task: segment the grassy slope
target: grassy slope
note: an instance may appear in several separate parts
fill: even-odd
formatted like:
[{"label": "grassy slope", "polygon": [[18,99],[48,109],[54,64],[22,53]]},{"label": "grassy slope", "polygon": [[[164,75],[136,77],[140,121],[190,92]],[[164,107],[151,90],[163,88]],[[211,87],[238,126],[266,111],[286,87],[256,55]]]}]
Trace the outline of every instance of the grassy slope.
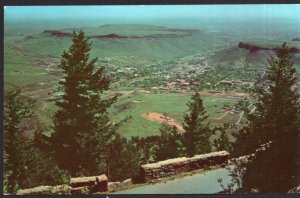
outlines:
[{"label": "grassy slope", "polygon": [[[120,98],[114,106],[113,111],[113,118],[117,120],[123,119],[127,116],[132,116],[132,118],[125,124],[120,128],[120,133],[127,137],[134,136],[145,136],[159,134],[159,130],[160,124],[155,122],[150,121],[142,117],[142,114],[148,112],[154,112],[167,113],[167,115],[175,119],[180,123],[183,121],[183,116],[187,109],[186,103],[189,101],[191,96],[187,94],[144,94],[140,93],[133,96]],[[223,118],[225,119],[218,120],[212,119],[221,116],[219,112],[224,105],[233,105],[237,100],[223,98],[203,97],[205,107],[210,117],[210,122],[214,125],[221,123],[225,121],[234,122],[238,119],[236,115],[228,115]],[[144,102],[138,103],[132,102],[140,100]],[[123,107],[127,106],[127,108]]]},{"label": "grassy slope", "polygon": [[265,66],[267,62],[267,58],[271,55],[271,53],[262,51],[258,52],[251,53],[244,49],[241,49],[237,47],[232,47],[220,51],[209,57],[208,61],[211,63],[215,64],[219,64],[225,66],[229,68],[236,69],[246,66],[250,68],[260,68]]},{"label": "grassy slope", "polygon": [[[103,40],[93,39],[92,53],[91,57],[98,56],[101,58],[107,57],[119,59],[121,55],[128,65],[141,64],[145,62],[167,60],[196,53],[205,53],[211,49],[214,49],[223,44],[223,42],[202,32],[198,32],[195,36],[171,39],[155,39],[151,40],[143,39],[109,39]],[[190,97],[189,95],[177,94],[139,94],[128,98],[121,98],[115,105],[113,119],[119,120],[129,115],[134,116],[121,128],[120,132],[127,137],[134,135],[144,136],[158,133],[159,124],[144,119],[141,115],[146,112],[150,111],[165,112],[170,116],[181,122],[183,114],[186,110],[186,103]],[[15,86],[35,86],[41,82],[47,82],[55,79],[56,77],[48,75],[44,69],[35,66],[25,57],[20,53],[12,49],[5,45],[4,51],[5,55],[4,80],[6,89]],[[59,57],[66,48],[67,50],[72,41],[68,38],[61,38],[51,37],[45,34],[33,35],[35,39],[29,39],[23,38],[18,41],[22,46],[37,55],[41,54]],[[255,53],[250,54],[244,50],[233,47],[221,51],[215,54],[210,60],[215,64],[221,64],[236,68],[242,67],[244,63],[257,68],[261,61],[266,59],[269,54]],[[100,31],[101,34],[107,34],[111,33],[145,35],[152,34],[167,33],[169,32],[158,30],[151,30],[153,26],[139,26],[140,31],[136,31],[136,26],[108,26]],[[217,111],[221,110],[224,104],[234,104],[234,100],[219,98],[213,98],[205,97],[204,102],[207,110],[212,118],[221,116]],[[45,125],[48,127],[51,121],[50,117],[56,108],[52,103],[48,103],[47,108],[37,112]],[[212,124],[221,123],[227,121],[231,122],[236,121],[237,115],[226,115],[224,119],[218,120],[211,119]],[[84,30],[90,35],[98,33],[98,28],[88,28]],[[128,104],[129,108],[119,112],[118,106],[124,104]],[[133,103],[132,100],[144,100],[144,103]],[[117,67],[121,67],[127,64],[116,62]]]},{"label": "grassy slope", "polygon": [[[93,48],[92,57],[96,56],[100,59],[107,57],[112,58],[117,58],[121,56],[129,57],[133,60],[132,63],[139,64],[149,61],[160,61],[167,60],[197,53],[203,53],[223,43],[223,41],[210,36],[203,32],[196,32],[191,36],[180,38],[143,39],[91,39],[93,43]],[[59,57],[64,49],[67,49],[71,42],[71,38],[61,38],[53,37],[46,33],[40,33],[42,34],[33,35],[33,39],[25,39],[20,40],[19,44],[27,47],[25,48],[36,54],[50,55],[52,56]],[[124,35],[136,35],[140,36],[158,34],[184,34],[181,32],[174,32],[162,30],[156,26],[151,26],[131,25],[127,26],[123,25],[114,25],[100,28],[83,28],[83,30],[87,32],[87,35],[100,35],[114,33]],[[65,32],[70,32],[70,30],[62,30]],[[43,48],[38,47],[43,45]]]},{"label": "grassy slope", "polygon": [[[138,93],[133,95],[119,98],[111,110],[111,117],[113,121],[119,121],[129,116],[133,116],[119,128],[119,132],[124,136],[128,138],[132,136],[138,136],[142,137],[159,134],[160,123],[150,121],[142,117],[142,113],[151,112],[167,113],[167,115],[175,119],[180,123],[182,123],[184,114],[187,110],[186,104],[190,99],[191,95],[187,94],[156,94]],[[232,105],[236,103],[236,100],[232,99],[209,97],[203,97],[205,109],[210,117],[209,120],[213,126],[218,125],[224,122],[234,122],[238,119],[238,115],[227,115],[220,120],[214,119],[223,115],[220,112],[224,105]],[[51,117],[57,109],[53,102],[48,102],[46,109],[38,110],[37,113],[43,124],[48,130],[45,131],[46,136],[51,134],[50,126],[51,124]],[[134,101],[143,101],[139,103],[133,102]]]},{"label": "grassy slope", "polygon": [[21,87],[35,86],[39,83],[43,82],[45,83],[49,81],[56,80],[56,77],[48,74],[45,69],[39,67],[32,64],[29,59],[17,51],[10,48],[9,46],[5,45],[4,48],[4,80],[5,88],[8,89],[12,88],[16,86]]},{"label": "grassy slope", "polygon": [[[254,69],[264,68],[268,66],[268,60],[271,56],[275,56],[276,55],[272,52],[268,51],[264,51],[250,52],[248,50],[237,48],[239,47],[232,47],[220,51],[214,54],[208,58],[208,62],[212,64],[221,65],[222,65],[229,69],[230,68],[235,69],[244,68],[242,67]],[[294,61],[296,69],[298,74],[300,74],[300,54],[298,54],[300,53],[294,54]],[[276,45],[277,48],[280,45]],[[269,45],[264,45],[267,46]]]}]

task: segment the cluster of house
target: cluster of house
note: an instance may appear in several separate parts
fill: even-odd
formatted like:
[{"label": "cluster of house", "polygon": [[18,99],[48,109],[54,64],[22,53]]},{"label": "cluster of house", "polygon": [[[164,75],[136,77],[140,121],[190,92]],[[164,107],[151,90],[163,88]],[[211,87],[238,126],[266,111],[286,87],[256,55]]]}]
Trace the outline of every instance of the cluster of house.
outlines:
[{"label": "cluster of house", "polygon": [[229,81],[231,80],[223,80],[217,83],[217,84],[230,86],[239,85],[243,83],[243,81],[235,80]]},{"label": "cluster of house", "polygon": [[[201,85],[201,83],[197,81],[194,81],[188,82],[184,79],[177,79],[177,80],[169,82],[165,82],[164,85],[164,87],[171,88],[178,87],[182,87],[197,86]],[[229,81],[231,80],[223,80],[214,85],[222,85],[231,86],[240,85],[244,83],[243,81],[235,80]],[[204,84],[208,86],[212,86],[212,83],[208,82]]]},{"label": "cluster of house", "polygon": [[200,82],[196,81],[188,82],[184,79],[177,79],[177,80],[169,82],[165,82],[164,86],[170,88],[177,86],[180,87],[197,86],[201,85],[200,84]]},{"label": "cluster of house", "polygon": [[117,70],[117,72],[122,72],[127,73],[137,71],[137,68],[127,67],[126,68],[122,68]]}]

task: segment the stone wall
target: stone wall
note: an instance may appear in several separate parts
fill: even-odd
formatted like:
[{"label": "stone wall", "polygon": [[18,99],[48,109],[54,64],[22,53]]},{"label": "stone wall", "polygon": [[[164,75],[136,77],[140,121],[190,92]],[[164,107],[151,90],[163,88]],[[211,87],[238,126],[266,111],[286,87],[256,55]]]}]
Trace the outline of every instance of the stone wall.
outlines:
[{"label": "stone wall", "polygon": [[193,171],[193,170],[205,168],[211,166],[224,164],[228,162],[229,158],[229,153],[226,151],[220,151],[218,152],[214,152],[206,154],[199,155],[189,158],[184,157],[171,159],[150,164],[142,165],[140,171],[140,175],[143,181],[147,182],[164,177],[174,175],[179,173]]},{"label": "stone wall", "polygon": [[[217,165],[227,164],[229,160],[229,153],[226,151],[221,151],[219,152],[214,152],[206,154],[198,155],[190,158],[186,158],[186,157],[170,159],[151,164],[141,165],[140,170],[140,177],[143,182],[147,182],[164,177],[174,175],[179,173],[191,171]],[[67,184],[55,186],[41,186],[33,188],[21,190],[17,192],[17,195],[57,195],[70,194],[74,195],[87,194],[95,194],[103,192],[111,192],[116,191],[127,188],[133,185],[132,179],[128,179],[122,182],[108,182],[107,176],[103,174],[104,175],[97,176],[85,177],[71,178],[70,182]]]},{"label": "stone wall", "polygon": [[81,194],[90,194],[100,192],[106,192],[108,189],[108,180],[106,176],[107,175],[99,175],[101,176],[81,177],[75,178],[71,178],[70,182],[69,184],[54,186],[41,186],[33,188],[21,190],[17,192],[17,195],[40,195],[61,194],[74,194],[72,195]]},{"label": "stone wall", "polygon": [[109,182],[108,185],[108,190],[109,192],[113,192],[129,188],[132,184],[133,185],[132,179],[127,179],[122,182]]}]

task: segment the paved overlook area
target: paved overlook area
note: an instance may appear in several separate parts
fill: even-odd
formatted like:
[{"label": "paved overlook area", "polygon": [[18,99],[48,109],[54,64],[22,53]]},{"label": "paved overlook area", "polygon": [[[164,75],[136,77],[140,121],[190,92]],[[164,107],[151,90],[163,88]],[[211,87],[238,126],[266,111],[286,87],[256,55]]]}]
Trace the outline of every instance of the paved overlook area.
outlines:
[{"label": "paved overlook area", "polygon": [[173,180],[151,184],[146,185],[125,190],[116,192],[113,194],[211,194],[219,192],[223,190],[217,181],[220,177],[225,187],[229,183],[231,178],[227,169],[223,168],[212,170],[194,175],[177,178]]}]

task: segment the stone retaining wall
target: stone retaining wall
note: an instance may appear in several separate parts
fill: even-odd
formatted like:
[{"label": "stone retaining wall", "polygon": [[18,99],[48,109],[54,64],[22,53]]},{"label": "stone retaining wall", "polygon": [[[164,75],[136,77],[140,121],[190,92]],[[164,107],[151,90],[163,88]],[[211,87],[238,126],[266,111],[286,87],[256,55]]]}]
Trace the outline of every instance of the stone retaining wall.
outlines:
[{"label": "stone retaining wall", "polygon": [[217,152],[214,152],[206,154],[199,155],[189,158],[184,157],[171,159],[150,164],[142,165],[140,171],[140,177],[141,175],[143,182],[147,182],[164,177],[171,176],[179,173],[193,171],[193,170],[205,168],[211,166],[224,164],[228,162],[229,157],[229,153],[226,151],[221,151]]},{"label": "stone retaining wall", "polygon": [[62,194],[90,194],[100,192],[106,192],[108,189],[108,180],[105,174],[98,176],[85,177],[71,178],[71,182],[67,185],[49,186],[41,186],[28,189],[21,190],[17,192],[17,195],[41,195]]},{"label": "stone retaining wall", "polygon": [[[174,175],[179,173],[192,171],[194,170],[206,168],[210,166],[220,165],[228,163],[229,155],[228,151],[220,151],[206,154],[198,155],[190,158],[186,158],[186,157],[170,159],[151,164],[141,165],[140,170],[140,176],[143,182],[147,182],[164,177]],[[104,175],[97,176],[85,177],[71,178],[69,184],[60,185],[56,186],[41,186],[33,188],[21,190],[17,192],[17,195],[54,195],[56,194],[60,195],[67,194],[77,195],[82,194],[95,194],[108,191],[110,192],[117,191],[121,189],[125,189],[129,187],[133,184],[131,179],[124,180],[123,182],[108,182],[107,176],[103,174]]]}]

